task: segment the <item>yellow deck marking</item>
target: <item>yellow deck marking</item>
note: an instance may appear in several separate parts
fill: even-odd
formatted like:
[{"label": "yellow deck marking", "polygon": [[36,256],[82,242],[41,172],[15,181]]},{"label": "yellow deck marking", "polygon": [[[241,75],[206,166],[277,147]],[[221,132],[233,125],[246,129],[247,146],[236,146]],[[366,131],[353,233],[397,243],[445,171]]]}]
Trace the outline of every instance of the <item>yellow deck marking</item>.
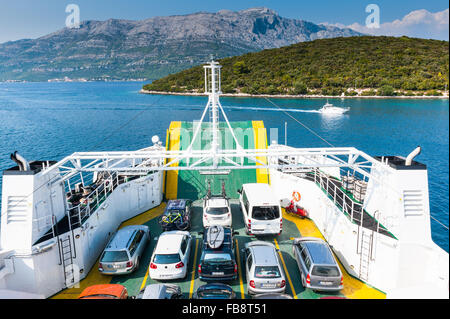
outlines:
[{"label": "yellow deck marking", "polygon": [[189,299],[191,299],[193,294],[194,284],[196,269],[196,263],[198,248],[198,239],[196,239],[196,244],[194,256],[193,267],[191,278],[190,288],[189,295]]},{"label": "yellow deck marking", "polygon": [[[181,121],[174,121],[170,123],[169,132],[169,142],[166,147],[172,151],[178,151],[180,148],[181,126]],[[172,171],[167,171],[165,185],[166,185],[165,194],[167,199],[177,199],[178,174],[178,170],[170,170]],[[173,167],[177,167],[179,163],[175,163],[170,166]],[[169,162],[174,159],[168,159],[167,162]]]},{"label": "yellow deck marking", "polygon": [[[263,121],[252,121],[252,123],[254,134],[254,139],[255,149],[267,149],[267,136]],[[268,173],[268,169],[256,169],[257,183],[264,183],[268,184],[269,182]],[[256,159],[262,162],[267,164],[267,157],[256,157]]]},{"label": "yellow deck marking", "polygon": [[148,265],[147,270],[142,283],[140,287],[140,291],[145,287],[149,273],[149,267]]},{"label": "yellow deck marking", "polygon": [[298,299],[298,298],[293,285],[288,271],[284,260],[281,253],[278,243],[276,239],[274,239],[274,243],[275,243],[277,249],[279,250],[278,253],[281,259],[289,284],[291,288],[291,293],[292,291],[293,297],[294,299]]},{"label": "yellow deck marking", "polygon": [[[55,295],[50,298],[52,299],[77,299],[83,290],[88,287],[93,285],[104,284],[109,284],[113,277],[101,274],[98,270],[99,258],[91,269],[87,277],[80,281],[78,289],[77,287],[66,289]],[[138,225],[143,224],[156,217],[162,214],[166,205],[165,203],[161,203],[161,205],[143,213],[137,216],[126,221],[119,226],[119,229],[125,226],[130,225]],[[146,280],[144,278],[144,283]]]},{"label": "yellow deck marking", "polygon": [[237,262],[238,266],[239,281],[240,285],[241,299],[245,299],[245,296],[243,283],[241,266],[240,261],[241,261],[239,253],[239,247],[237,239],[235,240],[236,244],[236,251],[238,263]]},{"label": "yellow deck marking", "polygon": [[[349,275],[346,270],[340,262],[338,258],[336,258],[342,271],[344,279],[344,287],[342,291],[341,291],[344,296],[351,299],[385,299],[386,295],[380,291]],[[292,222],[295,223],[299,231],[303,237],[315,237],[325,239],[321,233],[313,221],[308,219],[302,219],[292,215],[285,213],[283,208],[283,218]]]}]

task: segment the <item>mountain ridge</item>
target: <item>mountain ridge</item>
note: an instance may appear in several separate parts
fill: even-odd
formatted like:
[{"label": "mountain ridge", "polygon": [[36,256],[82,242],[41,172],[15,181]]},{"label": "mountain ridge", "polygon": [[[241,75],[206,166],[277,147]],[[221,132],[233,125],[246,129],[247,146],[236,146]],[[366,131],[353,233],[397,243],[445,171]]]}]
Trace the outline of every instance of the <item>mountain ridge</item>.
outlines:
[{"label": "mountain ridge", "polygon": [[41,81],[56,78],[117,79],[127,79],[140,78],[153,79],[203,63],[212,54],[220,58],[289,45],[294,43],[324,38],[355,36],[362,35],[354,30],[314,24],[305,20],[284,18],[271,9],[260,7],[238,11],[222,10],[214,13],[206,12],[150,18],[142,20],[110,19],[103,21],[91,20],[83,21],[77,29],[64,28],[36,39],[24,39],[0,44],[0,81],[15,80]]}]

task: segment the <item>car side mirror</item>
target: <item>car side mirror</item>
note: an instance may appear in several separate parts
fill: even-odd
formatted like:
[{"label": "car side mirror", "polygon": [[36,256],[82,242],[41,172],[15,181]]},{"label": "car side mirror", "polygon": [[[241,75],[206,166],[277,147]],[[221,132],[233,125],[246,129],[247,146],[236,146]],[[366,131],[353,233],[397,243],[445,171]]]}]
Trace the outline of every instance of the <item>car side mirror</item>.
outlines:
[{"label": "car side mirror", "polygon": [[205,234],[203,233],[205,232],[201,231],[199,232],[198,233],[198,234],[203,235]]},{"label": "car side mirror", "polygon": [[237,193],[242,194],[242,190],[240,188],[239,190],[238,188]]},{"label": "car side mirror", "polygon": [[239,232],[238,231],[234,231],[233,234],[234,235],[239,235]]}]

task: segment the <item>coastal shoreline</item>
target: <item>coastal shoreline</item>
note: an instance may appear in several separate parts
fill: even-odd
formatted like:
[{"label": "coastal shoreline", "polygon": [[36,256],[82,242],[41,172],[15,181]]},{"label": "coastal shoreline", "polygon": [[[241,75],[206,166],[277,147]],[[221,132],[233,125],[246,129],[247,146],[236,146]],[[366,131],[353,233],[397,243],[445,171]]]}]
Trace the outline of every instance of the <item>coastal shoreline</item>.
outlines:
[{"label": "coastal shoreline", "polygon": [[[257,94],[235,93],[222,93],[221,96],[224,97],[246,97],[261,98],[265,97],[270,98],[300,99],[315,98],[320,99],[327,98],[332,99],[336,99],[340,98],[345,99],[349,98],[352,99],[390,99],[449,99],[449,95],[437,96],[339,96],[317,95],[279,95]],[[142,89],[138,92],[141,94],[160,95],[168,95],[191,96],[207,96],[203,93],[181,92],[150,91]]]}]

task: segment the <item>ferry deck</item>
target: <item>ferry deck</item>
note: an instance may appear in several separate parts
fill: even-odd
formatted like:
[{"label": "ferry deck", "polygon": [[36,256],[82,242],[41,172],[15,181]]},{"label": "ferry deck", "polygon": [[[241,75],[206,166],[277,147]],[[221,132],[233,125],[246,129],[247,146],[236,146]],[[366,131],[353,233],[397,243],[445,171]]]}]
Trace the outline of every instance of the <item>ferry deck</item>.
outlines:
[{"label": "ferry deck", "polygon": [[[266,169],[232,171],[227,176],[215,175],[206,177],[195,171],[169,171],[165,172],[164,188],[165,192],[165,199],[186,198],[194,200],[192,214],[192,226],[190,231],[194,238],[188,268],[188,274],[184,280],[169,281],[180,286],[185,298],[191,298],[197,289],[202,285],[206,283],[199,280],[197,271],[201,250],[202,212],[202,198],[206,192],[206,178],[213,181],[216,189],[220,186],[221,180],[225,180],[227,194],[231,199],[233,229],[239,233],[235,238],[235,253],[238,265],[238,277],[235,281],[227,283],[234,289],[237,299],[249,299],[241,250],[247,242],[258,239],[253,236],[246,235],[237,197],[237,191],[243,183],[257,182],[262,183],[270,183],[269,175]],[[287,213],[283,209],[283,231],[281,235],[273,237],[263,237],[262,240],[273,242],[278,249],[287,280],[285,292],[295,299],[316,299],[328,296],[353,299],[382,299],[387,296],[382,292],[349,275],[340,263],[340,268],[344,275],[344,289],[339,292],[323,293],[303,288],[301,284],[300,273],[292,251],[292,239],[300,236],[317,237],[324,238],[312,220],[300,218]],[[122,223],[120,227],[141,224],[147,225],[150,229],[151,239],[141,260],[139,269],[129,275],[111,276],[101,274],[98,269],[98,261],[92,268],[86,278],[73,288],[68,288],[53,296],[54,299],[75,299],[86,287],[97,284],[115,283],[124,285],[127,289],[129,295],[134,296],[147,285],[157,283],[148,276],[148,271],[151,255],[161,231],[157,218],[163,213],[165,207],[164,203]],[[248,121],[246,122],[230,122],[234,129],[240,128],[244,133],[239,135],[245,148],[267,148],[267,138],[263,123],[259,121]],[[167,134],[166,149],[171,150],[185,149],[189,145],[190,139],[187,135],[192,136],[192,123],[184,122],[172,122]],[[200,148],[210,141],[203,141],[195,146]],[[184,165],[182,161],[175,165]]]}]

